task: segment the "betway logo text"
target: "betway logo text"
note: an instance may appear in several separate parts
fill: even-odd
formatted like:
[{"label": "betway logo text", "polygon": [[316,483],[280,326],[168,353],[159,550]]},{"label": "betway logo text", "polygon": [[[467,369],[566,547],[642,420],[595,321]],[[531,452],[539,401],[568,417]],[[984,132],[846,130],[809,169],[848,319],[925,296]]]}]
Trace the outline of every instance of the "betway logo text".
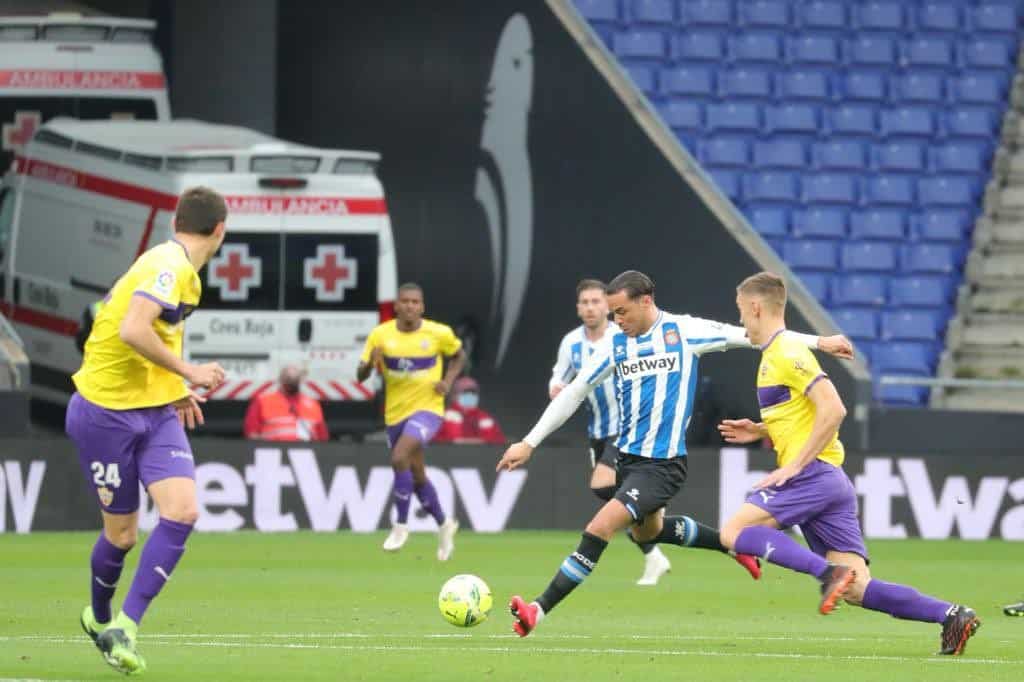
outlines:
[{"label": "betway logo text", "polygon": [[[14,530],[19,533],[27,533],[31,531],[46,467],[45,461],[35,460],[28,464],[26,473],[23,463],[18,461],[5,461],[0,464],[0,532]],[[11,513],[12,525],[8,524],[8,508]]]},{"label": "betway logo text", "polygon": [[[353,531],[370,532],[389,525],[381,523],[385,510],[391,505],[393,473],[390,467],[372,467],[362,483],[355,466],[338,466],[329,472],[329,480],[325,480],[313,450],[308,448],[289,448],[286,459],[281,448],[256,448],[252,463],[241,470],[222,462],[206,462],[195,467],[200,516],[196,528],[202,531],[233,531],[248,525],[264,531],[295,531],[301,527],[295,509],[286,509],[281,496],[286,488],[296,488],[311,529],[319,531],[334,531],[346,525]],[[454,513],[456,497],[460,500],[474,531],[495,532],[503,530],[528,474],[523,470],[499,473],[492,491],[488,495],[478,469],[453,467],[447,470],[427,466],[427,474],[437,490],[439,499],[446,514]],[[438,527],[430,515],[420,518],[418,501],[414,498],[409,519],[410,530],[430,530]],[[140,526],[146,530],[156,527],[158,513],[147,500],[140,517]]]},{"label": "betway logo text", "polygon": [[[1024,478],[1013,479],[1005,476],[980,476],[948,475],[942,478],[938,494],[932,484],[925,458],[866,457],[862,473],[851,476],[861,503],[861,524],[865,538],[904,538],[909,537],[908,524],[894,519],[894,500],[905,498],[911,514],[903,521],[912,521],[917,537],[929,539],[947,539],[953,537],[968,539],[982,539],[997,537],[1007,540],[1024,540],[1024,482]],[[724,523],[743,503],[748,492],[768,472],[748,470],[748,450],[727,447],[722,450],[720,468],[720,524]],[[774,455],[765,452],[759,460],[769,465],[774,465]],[[1017,504],[1000,513],[1007,502]],[[972,479],[976,489],[972,495]]]},{"label": "betway logo text", "polygon": [[676,353],[660,353],[644,357],[626,360],[617,365],[617,371],[622,379],[632,379],[654,375],[671,373],[677,370],[680,356]]}]

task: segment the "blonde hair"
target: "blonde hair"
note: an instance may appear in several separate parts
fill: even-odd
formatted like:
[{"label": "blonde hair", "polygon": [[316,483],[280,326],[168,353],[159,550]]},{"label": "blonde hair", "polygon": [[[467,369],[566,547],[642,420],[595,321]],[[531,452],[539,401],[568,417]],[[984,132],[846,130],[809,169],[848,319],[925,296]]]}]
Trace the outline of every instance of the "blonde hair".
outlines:
[{"label": "blonde hair", "polygon": [[787,300],[786,286],[783,278],[774,273],[764,271],[745,278],[737,287],[737,292],[744,295],[758,297],[780,310],[784,308]]}]

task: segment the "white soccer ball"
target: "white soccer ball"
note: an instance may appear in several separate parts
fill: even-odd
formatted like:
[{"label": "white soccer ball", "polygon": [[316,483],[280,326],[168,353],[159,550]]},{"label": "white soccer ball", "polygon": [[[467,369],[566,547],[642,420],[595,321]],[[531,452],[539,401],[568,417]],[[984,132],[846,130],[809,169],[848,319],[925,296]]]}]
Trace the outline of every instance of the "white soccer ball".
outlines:
[{"label": "white soccer ball", "polygon": [[477,625],[485,620],[493,605],[493,600],[490,588],[482,579],[474,575],[466,574],[460,574],[451,578],[442,586],[438,599],[438,607],[443,617],[451,624],[460,627],[471,627]]}]

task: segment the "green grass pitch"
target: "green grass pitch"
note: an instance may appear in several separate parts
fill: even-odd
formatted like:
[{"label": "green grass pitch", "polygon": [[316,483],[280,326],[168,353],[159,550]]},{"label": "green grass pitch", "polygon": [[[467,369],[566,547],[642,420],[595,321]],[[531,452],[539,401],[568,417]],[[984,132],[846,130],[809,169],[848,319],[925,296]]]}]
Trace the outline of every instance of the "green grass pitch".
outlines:
[{"label": "green grass pitch", "polygon": [[[498,535],[460,534],[454,559],[443,565],[434,560],[435,535],[415,533],[401,553],[390,555],[379,550],[383,534],[262,534],[194,535],[184,559],[142,624],[140,648],[150,666],[143,679],[204,681],[263,680],[488,680],[757,681],[982,680],[988,682],[1024,680],[1024,620],[1003,617],[999,605],[1019,598],[1024,590],[1020,545],[1000,542],[872,542],[875,572],[881,577],[973,605],[984,623],[961,659],[936,656],[939,628],[846,607],[827,617],[816,615],[816,585],[809,579],[770,565],[762,582],[754,583],[732,560],[712,552],[666,547],[674,568],[655,589],[633,586],[642,569],[641,555],[622,537],[613,542],[592,576],[525,641],[513,636],[505,604],[513,592],[531,598],[541,591],[579,537],[570,532],[509,532]],[[88,556],[94,533],[0,535],[0,679],[117,680],[79,628],[77,618],[89,595]],[[481,575],[494,591],[495,607],[487,621],[469,631],[448,626],[436,608],[437,592],[446,578],[462,571]],[[133,551],[115,605],[122,599],[140,551]]]}]

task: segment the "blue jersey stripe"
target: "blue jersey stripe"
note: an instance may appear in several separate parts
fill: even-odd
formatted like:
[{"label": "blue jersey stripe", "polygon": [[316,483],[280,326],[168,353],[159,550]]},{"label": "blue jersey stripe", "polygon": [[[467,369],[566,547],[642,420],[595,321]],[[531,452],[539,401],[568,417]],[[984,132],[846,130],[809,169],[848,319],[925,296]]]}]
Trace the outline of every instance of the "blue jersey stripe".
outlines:
[{"label": "blue jersey stripe", "polygon": [[710,337],[708,338],[687,338],[686,340],[687,344],[698,345],[713,343],[719,343],[727,341],[726,337]]},{"label": "blue jersey stripe", "polygon": [[678,455],[687,455],[686,440],[686,432],[689,421],[691,417],[696,390],[697,370],[697,355],[691,355],[689,365],[689,374],[688,389],[686,393],[686,403],[683,418],[682,426],[676,451]]},{"label": "blue jersey stripe", "polygon": [[604,384],[595,390],[592,394],[597,404],[597,409],[591,422],[591,435],[595,437],[606,437],[609,433],[602,433],[602,431],[607,431],[609,422],[609,403]]},{"label": "blue jersey stripe", "polygon": [[[627,448],[627,452],[637,452],[641,451],[644,440],[650,428],[651,419],[654,406],[654,395],[657,385],[657,376],[645,376],[640,381],[640,393],[639,418],[634,430],[635,438]],[[658,457],[657,453],[653,456]]]},{"label": "blue jersey stripe", "polygon": [[[663,411],[657,430],[654,445],[654,458],[668,458],[672,453],[672,447],[671,438],[679,396],[679,390],[681,382],[681,375],[676,371],[667,376],[666,388],[662,407]],[[666,342],[666,351],[678,354],[680,366],[682,366],[683,360],[680,342],[670,344]],[[664,325],[666,337],[671,337],[670,332],[675,332],[678,339],[678,327],[672,323]]]},{"label": "blue jersey stripe", "polygon": [[610,363],[610,360],[606,358],[605,360],[601,362],[599,366],[592,371],[590,375],[586,378],[587,384],[593,384],[597,377],[606,369],[607,369]]}]

